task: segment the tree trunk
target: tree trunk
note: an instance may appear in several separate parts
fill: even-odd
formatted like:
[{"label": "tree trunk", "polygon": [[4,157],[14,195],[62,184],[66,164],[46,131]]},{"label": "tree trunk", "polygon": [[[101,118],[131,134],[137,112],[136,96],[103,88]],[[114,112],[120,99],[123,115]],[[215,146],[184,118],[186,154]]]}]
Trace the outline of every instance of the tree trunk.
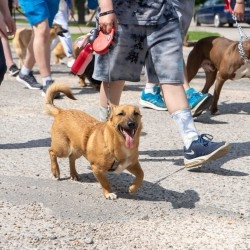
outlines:
[{"label": "tree trunk", "polygon": [[86,0],[76,0],[75,3],[75,4],[77,11],[78,16],[78,20],[77,20],[79,24],[84,24],[86,23],[85,19],[86,9],[85,4]]}]

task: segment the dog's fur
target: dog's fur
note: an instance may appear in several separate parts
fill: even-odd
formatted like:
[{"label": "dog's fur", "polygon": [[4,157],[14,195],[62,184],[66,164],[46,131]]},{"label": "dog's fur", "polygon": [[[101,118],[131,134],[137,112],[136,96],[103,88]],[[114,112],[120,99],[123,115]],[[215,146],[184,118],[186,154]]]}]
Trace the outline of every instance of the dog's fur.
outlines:
[{"label": "dog's fur", "polygon": [[[19,67],[21,67],[24,63],[24,58],[25,60],[28,45],[31,39],[33,30],[30,28],[19,28],[18,30],[17,28],[15,35],[13,39],[13,46],[17,55],[19,59]],[[54,23],[50,30],[50,44],[54,38],[55,39],[59,34],[59,36],[63,36],[63,33],[67,32],[67,30],[63,29],[61,25],[55,24]]]},{"label": "dog's fur", "polygon": [[[187,74],[189,82],[194,78],[200,68],[204,69],[206,77],[206,82],[204,87],[202,90],[203,93],[208,93],[211,86],[215,83],[214,92],[213,96],[214,96],[213,102],[210,108],[212,114],[218,113],[218,102],[221,90],[224,83],[229,79],[233,80],[250,77],[250,64],[247,64],[246,65],[239,52],[238,46],[239,42],[230,40],[226,38],[222,37],[217,37],[213,36],[211,37],[207,37],[202,39],[197,42],[191,52],[189,53],[187,61]],[[250,59],[250,40],[248,40],[243,42],[243,47],[247,58]]]},{"label": "dog's fur", "polygon": [[57,92],[62,92],[71,99],[75,99],[69,87],[65,84],[55,83],[49,87],[46,94],[45,101],[45,109],[48,114],[55,117],[51,130],[51,146],[49,150],[51,161],[51,170],[54,177],[60,178],[60,172],[57,158],[68,157],[70,164],[70,175],[72,179],[76,180],[80,179],[75,167],[75,161],[83,155],[90,163],[92,171],[102,187],[104,196],[108,199],[117,199],[116,193],[112,193],[108,180],[104,173],[111,171],[119,173],[126,169],[135,176],[135,179],[129,188],[129,193],[135,193],[140,186],[143,180],[144,174],[138,160],[139,155],[138,151],[139,143],[139,139],[142,127],[140,109],[136,106],[123,105],[119,106],[111,106],[111,112],[107,122],[101,122],[81,111],[75,110],[64,110],[58,107],[53,104],[53,97]]},{"label": "dog's fur", "polygon": [[[85,87],[87,86],[86,79],[87,77],[87,79],[91,85],[92,85],[98,90],[100,89],[101,81],[96,80],[92,77],[94,69],[95,56],[93,53],[93,58],[86,68],[83,74],[78,76],[79,78],[79,84],[81,87]],[[58,64],[66,55],[63,47],[61,42],[59,42],[56,46],[53,51],[54,55],[54,60],[55,64]],[[73,55],[76,59],[82,50],[83,48],[84,47],[79,48],[75,42],[73,45]]]},{"label": "dog's fur", "polygon": [[[66,54],[64,50],[63,46],[61,42],[58,42],[58,43],[55,47],[53,51],[54,57],[54,62],[55,64],[59,64],[60,63],[62,59],[66,57]],[[75,49],[73,46],[73,53],[75,50]],[[74,52],[73,55],[75,58],[75,54]],[[74,46],[76,45],[72,45]]]}]

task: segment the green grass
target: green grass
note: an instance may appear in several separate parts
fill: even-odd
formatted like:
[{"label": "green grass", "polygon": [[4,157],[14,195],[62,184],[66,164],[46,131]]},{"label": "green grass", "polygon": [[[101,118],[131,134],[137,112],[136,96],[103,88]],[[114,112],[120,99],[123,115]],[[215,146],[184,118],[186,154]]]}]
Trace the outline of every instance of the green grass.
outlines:
[{"label": "green grass", "polygon": [[79,37],[85,35],[81,33],[73,33],[75,34],[71,34],[72,40],[74,41]]},{"label": "green grass", "polygon": [[[210,36],[220,36],[220,34],[218,33],[207,32],[195,31],[189,31],[188,34],[189,38],[187,39],[190,41],[196,41],[201,39],[202,38]],[[78,23],[74,22],[69,22],[69,26],[70,26],[74,27],[79,26],[79,33],[72,34],[72,40],[74,41],[79,37],[83,35],[81,32],[81,27],[86,27],[86,25],[82,24],[79,25]],[[27,20],[19,19],[17,17],[16,22],[19,23],[28,23]],[[88,27],[94,27],[91,23]]]},{"label": "green grass", "polygon": [[[202,38],[210,36],[220,36],[220,34],[219,33],[205,32],[191,31],[189,32],[188,33],[189,39],[187,40],[192,41],[196,41],[201,39]],[[72,34],[72,40],[74,41],[79,37],[83,35],[82,33],[74,33],[76,34]]]},{"label": "green grass", "polygon": [[205,32],[193,31],[189,31],[188,34],[188,40],[191,41],[196,41],[201,39],[205,37],[212,36],[220,36],[220,34],[219,33]]}]

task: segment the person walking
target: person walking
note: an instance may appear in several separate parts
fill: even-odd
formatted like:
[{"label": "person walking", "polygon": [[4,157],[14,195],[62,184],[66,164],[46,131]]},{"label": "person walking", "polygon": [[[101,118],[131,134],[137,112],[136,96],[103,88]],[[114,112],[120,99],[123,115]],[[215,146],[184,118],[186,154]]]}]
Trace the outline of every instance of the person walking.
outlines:
[{"label": "person walking", "polygon": [[61,42],[68,61],[67,62],[67,67],[71,68],[75,61],[73,49],[73,45],[71,33],[70,34],[68,23],[69,19],[69,15],[73,17],[74,17],[75,11],[75,7],[74,0],[60,0],[59,7],[59,9],[55,17],[53,22],[62,26],[63,29],[67,30],[67,32],[65,32],[63,36],[59,36],[55,39],[52,41],[51,48],[52,51],[55,48],[59,41]]},{"label": "person walking", "polygon": [[[31,26],[32,26],[33,32],[32,37],[29,43],[25,60],[23,65],[16,79],[30,89],[37,89],[42,90],[42,96],[45,96],[47,88],[54,82],[52,79],[50,67],[50,48],[49,35],[50,27],[52,26],[54,18],[58,10],[59,4],[59,0],[42,0],[38,1],[24,0],[19,0],[19,3]],[[42,85],[38,83],[32,72],[35,63],[37,63],[42,80]]]},{"label": "person walking", "polygon": [[[183,85],[187,98],[193,117],[196,117],[202,114],[205,110],[209,108],[213,100],[213,96],[208,93],[203,94],[202,92],[198,91],[191,87],[187,79],[187,75],[185,61],[183,61],[184,67],[184,81]],[[165,103],[161,94],[160,87],[158,84],[147,82],[144,89],[142,90],[140,99],[139,103],[144,107],[151,108],[156,110],[163,111],[167,110],[167,107]],[[190,25],[193,16],[193,12],[195,5],[195,0],[188,0],[184,1],[178,0],[172,0],[172,3],[178,15],[182,37],[183,41],[184,40]],[[234,13],[238,20],[244,20],[244,1],[237,1],[234,7]],[[228,0],[227,0],[227,4],[230,4]]]},{"label": "person walking", "polygon": [[108,110],[109,103],[115,105],[119,104],[125,81],[140,82],[140,75],[143,67],[145,66],[147,75],[149,82],[160,84],[168,110],[178,127],[184,146],[184,161],[185,167],[190,168],[196,167],[207,162],[221,157],[228,153],[230,146],[228,142],[213,142],[211,135],[203,134],[199,134],[195,126],[191,112],[183,86],[183,63],[182,40],[181,32],[179,24],[179,19],[171,0],[161,0],[155,1],[151,0],[139,1],[130,0],[126,1],[120,0],[99,0],[100,11],[98,21],[100,29],[105,33],[110,33],[113,28],[115,28],[115,34],[114,45],[110,48],[108,53],[102,55],[97,53],[96,57],[93,78],[102,81],[100,92],[100,120],[107,120]]},{"label": "person walking", "polygon": [[4,78],[4,76],[7,70],[6,60],[3,46],[2,42],[4,38],[4,40],[8,40],[8,35],[14,35],[16,31],[16,25],[14,21],[11,16],[8,6],[8,1],[6,0],[1,0],[0,3],[0,84],[1,84]]}]

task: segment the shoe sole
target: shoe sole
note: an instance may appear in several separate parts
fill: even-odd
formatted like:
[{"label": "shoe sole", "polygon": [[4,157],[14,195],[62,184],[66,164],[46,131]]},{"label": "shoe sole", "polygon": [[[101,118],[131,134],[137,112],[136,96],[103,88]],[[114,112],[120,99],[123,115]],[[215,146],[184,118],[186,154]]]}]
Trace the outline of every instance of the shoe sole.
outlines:
[{"label": "shoe sole", "polygon": [[36,90],[40,90],[42,87],[43,86],[39,87],[33,87],[27,83],[27,82],[23,80],[18,76],[16,78],[17,81],[24,84],[27,88]]},{"label": "shoe sole", "polygon": [[150,108],[158,111],[167,111],[167,108],[162,108],[155,105],[149,102],[145,101],[141,99],[140,99],[139,103],[144,107]]},{"label": "shoe sole", "polygon": [[186,168],[190,169],[196,167],[205,163],[207,163],[213,160],[215,160],[222,157],[228,153],[230,149],[230,145],[229,143],[225,143],[224,145],[219,148],[208,155],[199,157],[194,159],[195,160],[188,160],[184,159],[184,164]]},{"label": "shoe sole", "polygon": [[9,72],[9,75],[12,76],[17,76],[18,75],[20,70],[18,70],[14,72]]},{"label": "shoe sole", "polygon": [[212,95],[208,95],[208,97],[204,99],[194,107],[191,111],[193,117],[197,117],[201,115],[205,110],[209,109],[209,108],[211,105],[213,101],[213,97]]}]

